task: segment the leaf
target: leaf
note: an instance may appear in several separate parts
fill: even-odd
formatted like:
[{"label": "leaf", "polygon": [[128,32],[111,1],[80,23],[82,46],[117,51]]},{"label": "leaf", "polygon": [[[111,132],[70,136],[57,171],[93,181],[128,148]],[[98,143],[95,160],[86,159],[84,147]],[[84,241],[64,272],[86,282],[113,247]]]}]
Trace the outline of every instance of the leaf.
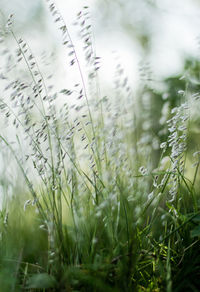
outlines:
[{"label": "leaf", "polygon": [[55,287],[56,281],[54,277],[46,273],[41,273],[39,274],[34,274],[29,278],[28,283],[28,287],[26,287],[30,289],[41,288],[51,288]]},{"label": "leaf", "polygon": [[191,229],[190,236],[193,237],[199,237],[200,235],[200,225],[199,225],[196,227],[192,230]]},{"label": "leaf", "polygon": [[196,223],[200,222],[200,215],[195,216],[192,220],[194,222],[198,222]]}]

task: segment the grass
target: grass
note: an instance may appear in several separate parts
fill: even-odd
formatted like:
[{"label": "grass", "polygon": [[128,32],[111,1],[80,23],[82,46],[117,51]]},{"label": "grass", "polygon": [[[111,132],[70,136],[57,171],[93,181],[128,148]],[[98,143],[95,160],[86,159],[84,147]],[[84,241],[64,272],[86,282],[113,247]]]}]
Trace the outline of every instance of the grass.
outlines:
[{"label": "grass", "polygon": [[[191,108],[198,105],[197,96],[191,87],[190,80],[185,80],[185,87],[179,94],[181,98],[179,103],[170,110],[170,105],[164,101],[159,103],[160,108],[159,119],[163,121],[158,125],[153,114],[151,95],[153,91],[147,83],[141,90],[140,115],[127,78],[124,74],[121,65],[117,65],[114,97],[101,97],[98,75],[101,60],[96,55],[92,45],[91,28],[88,17],[88,7],[84,7],[77,17],[83,40],[88,74],[83,73],[72,39],[60,13],[52,1],[47,1],[54,20],[57,24],[69,55],[69,66],[76,66],[80,81],[54,92],[53,82],[44,75],[36,58],[26,42],[15,35],[11,15],[1,33],[1,45],[7,48],[11,37],[15,43],[15,51],[3,50],[5,63],[1,73],[1,85],[4,89],[0,102],[1,113],[5,118],[6,131],[2,129],[0,136],[2,156],[1,193],[4,198],[0,215],[1,232],[0,243],[0,277],[1,291],[184,291],[199,291],[198,277],[200,268],[199,241],[200,232],[199,187],[199,151],[194,154],[196,166],[191,178],[191,153],[188,149],[188,135],[193,118]],[[76,102],[75,106],[62,101],[71,95]],[[167,113],[161,110],[168,106]]]}]

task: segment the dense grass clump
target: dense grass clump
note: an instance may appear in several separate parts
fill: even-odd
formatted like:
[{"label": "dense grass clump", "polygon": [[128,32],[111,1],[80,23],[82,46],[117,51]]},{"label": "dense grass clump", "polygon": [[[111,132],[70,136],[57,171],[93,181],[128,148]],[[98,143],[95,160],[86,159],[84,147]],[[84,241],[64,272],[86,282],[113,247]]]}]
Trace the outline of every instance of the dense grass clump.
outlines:
[{"label": "dense grass clump", "polygon": [[[144,80],[138,93],[138,103],[135,98],[128,80],[121,65],[117,65],[113,92],[110,97],[101,95],[98,74],[101,64],[101,60],[93,49],[88,7],[85,6],[77,16],[77,23],[84,46],[86,69],[82,69],[72,39],[61,15],[52,1],[47,1],[52,16],[61,33],[63,44],[68,52],[70,68],[75,68],[79,75],[75,84],[67,84],[65,88],[55,89],[53,74],[42,69],[27,43],[16,35],[12,23],[12,14],[1,31],[2,63],[0,74],[2,92],[0,100],[1,117],[5,117],[0,135],[2,166],[0,181],[0,193],[3,198],[0,216],[0,284],[2,291],[191,291],[199,291],[200,253],[199,255],[200,217],[199,168],[200,154],[197,143],[191,150],[189,139],[194,119],[193,109],[198,107],[199,95],[190,78],[181,80],[182,88],[177,92],[178,102],[170,103],[170,98],[159,98],[165,93],[155,92],[148,80]],[[157,116],[152,112],[155,105],[154,99],[158,101]],[[14,41],[14,49],[8,49],[10,41]]]}]

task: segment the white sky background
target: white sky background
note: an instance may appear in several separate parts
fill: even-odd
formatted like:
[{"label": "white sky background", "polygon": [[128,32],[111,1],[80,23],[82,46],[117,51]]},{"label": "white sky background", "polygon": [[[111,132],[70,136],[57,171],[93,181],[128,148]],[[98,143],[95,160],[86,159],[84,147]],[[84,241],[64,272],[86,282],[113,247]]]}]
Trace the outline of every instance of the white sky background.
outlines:
[{"label": "white sky background", "polygon": [[[142,8],[135,11],[131,11],[130,24],[132,16],[133,21],[136,19],[147,22],[148,29],[152,36],[152,49],[149,60],[151,65],[152,70],[157,79],[179,73],[183,67],[185,55],[198,56],[199,50],[197,38],[200,34],[200,1],[190,0],[178,0],[174,1],[170,0],[155,1],[159,9],[146,11]],[[113,10],[110,10],[109,23],[99,23],[101,16],[101,2],[105,11],[107,1],[93,0],[55,0],[55,1],[65,20],[69,28],[70,33],[75,41],[81,61],[82,56],[79,49],[83,45],[78,39],[72,24],[74,22],[76,15],[82,8],[85,5],[89,6],[92,13],[92,19],[95,38],[96,48],[97,55],[102,57],[102,67],[100,73],[104,82],[111,83],[114,74],[115,62],[112,52],[116,50],[129,77],[133,84],[138,81],[138,63],[144,59],[139,46],[129,34],[126,34],[120,25],[120,19],[123,18],[123,11],[115,6],[113,0]],[[15,13],[15,23],[21,23],[21,31],[23,35],[23,28],[27,26],[30,17],[38,5],[48,6],[45,0],[14,0],[10,1],[4,0],[0,0],[0,6],[5,14]],[[61,43],[61,39],[55,28],[50,15],[46,9],[45,21],[46,25],[45,35],[39,38],[40,32],[33,22],[33,29],[25,33],[26,39],[37,53],[47,49],[48,41],[50,50],[52,45],[56,46]],[[61,66],[60,70],[62,76],[67,67],[62,60],[65,53],[61,50],[58,54]],[[134,0],[126,1],[127,8],[142,5],[145,1]],[[96,8],[98,3],[100,3],[97,11]],[[149,7],[144,5],[144,8]]]},{"label": "white sky background", "polygon": [[[183,68],[185,56],[199,56],[199,47],[197,37],[200,36],[200,1],[184,0],[179,1],[165,0],[155,2],[159,9],[153,11],[153,13],[147,11],[148,15],[149,29],[152,35],[152,50],[149,59],[153,73],[158,80],[173,74],[179,74]],[[136,42],[134,43],[133,38],[122,30],[117,19],[112,22],[115,18],[117,14],[123,18],[122,11],[117,11],[113,10],[110,16],[110,24],[106,26],[98,23],[98,18],[101,18],[101,9],[95,10],[95,1],[88,1],[76,0],[72,1],[58,0],[56,2],[68,24],[72,23],[77,12],[81,9],[83,5],[88,5],[91,9],[92,13],[97,54],[102,57],[102,61],[101,76],[105,82],[111,83],[113,77],[115,66],[115,60],[112,51],[117,51],[123,65],[133,84],[138,81],[138,64],[143,58],[140,48]],[[134,11],[132,11],[132,17],[146,17],[134,15]],[[97,24],[94,23],[97,18]],[[73,32],[73,26],[70,31]]]},{"label": "white sky background", "polygon": [[192,5],[196,2],[190,0],[178,1],[171,1],[163,0],[157,2],[162,2],[160,6],[161,13],[155,21],[155,26],[154,31],[155,35],[154,40],[154,48],[155,50],[152,55],[152,64],[155,64],[155,70],[159,73],[166,75],[175,73],[179,73],[183,66],[184,55],[196,56],[196,58],[200,54],[197,38],[200,34],[200,5]]}]

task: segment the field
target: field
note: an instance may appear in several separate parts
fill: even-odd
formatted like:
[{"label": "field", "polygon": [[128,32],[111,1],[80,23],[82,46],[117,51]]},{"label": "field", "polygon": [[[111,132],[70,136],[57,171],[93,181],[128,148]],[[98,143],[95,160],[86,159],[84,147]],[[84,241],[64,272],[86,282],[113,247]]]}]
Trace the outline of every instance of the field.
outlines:
[{"label": "field", "polygon": [[[133,90],[121,64],[116,64],[115,80],[111,80],[114,89],[109,96],[102,96],[98,73],[101,68],[101,57],[97,56],[92,44],[92,29],[88,15],[88,6],[84,7],[77,17],[85,58],[85,68],[81,66],[73,41],[61,14],[52,1],[47,1],[50,13],[58,30],[59,37],[68,54],[67,66],[78,72],[79,78],[75,84],[69,84],[64,88],[56,89],[54,76],[56,72],[45,70],[26,42],[16,34],[11,14],[0,32],[1,59],[0,78],[1,95],[0,100],[1,121],[0,144],[1,149],[0,190],[1,201],[0,222],[0,292],[13,291],[143,291],[166,292],[199,291],[200,263],[200,194],[199,167],[200,159],[199,136],[199,60],[188,61],[185,68],[187,74],[163,80],[168,90],[155,90],[147,67],[141,67],[142,81],[137,94]],[[10,46],[11,39],[14,44],[14,48]]]}]

